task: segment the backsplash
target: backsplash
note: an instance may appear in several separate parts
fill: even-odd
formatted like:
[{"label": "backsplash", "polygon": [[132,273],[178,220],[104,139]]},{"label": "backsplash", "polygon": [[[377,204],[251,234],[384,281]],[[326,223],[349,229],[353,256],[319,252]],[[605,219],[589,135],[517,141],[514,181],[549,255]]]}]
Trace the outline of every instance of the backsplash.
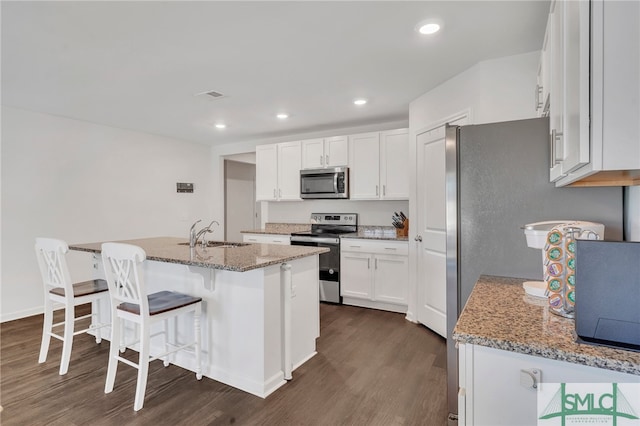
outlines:
[{"label": "backsplash", "polygon": [[306,201],[284,202],[272,202],[268,203],[268,212],[267,217],[263,218],[263,222],[290,223],[308,223],[311,213],[358,213],[359,217],[359,224],[371,226],[391,226],[391,218],[394,212],[402,211],[407,215],[409,208],[408,201],[373,201],[339,200],[304,200]]}]

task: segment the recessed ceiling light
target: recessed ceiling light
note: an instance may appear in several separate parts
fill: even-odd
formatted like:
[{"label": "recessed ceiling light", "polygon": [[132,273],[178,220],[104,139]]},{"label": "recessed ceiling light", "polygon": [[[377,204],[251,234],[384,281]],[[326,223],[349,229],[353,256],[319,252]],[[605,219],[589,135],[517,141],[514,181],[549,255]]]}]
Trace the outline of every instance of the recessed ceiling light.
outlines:
[{"label": "recessed ceiling light", "polygon": [[218,129],[224,129],[226,128],[226,124],[222,123],[217,123],[219,124],[215,124],[215,127]]},{"label": "recessed ceiling light", "polygon": [[433,34],[439,31],[441,26],[435,23],[431,23],[429,24],[422,25],[419,29],[419,33],[426,35]]},{"label": "recessed ceiling light", "polygon": [[284,113],[280,113],[275,116],[279,119],[286,119],[290,116],[288,114]]},{"label": "recessed ceiling light", "polygon": [[443,25],[441,20],[437,18],[432,18],[430,19],[424,20],[420,22],[416,25],[415,30],[421,34],[426,35],[430,35],[435,33],[442,29]]},{"label": "recessed ceiling light", "polygon": [[359,106],[364,105],[367,103],[367,100],[362,98],[358,99],[355,99],[353,102],[354,104]]}]

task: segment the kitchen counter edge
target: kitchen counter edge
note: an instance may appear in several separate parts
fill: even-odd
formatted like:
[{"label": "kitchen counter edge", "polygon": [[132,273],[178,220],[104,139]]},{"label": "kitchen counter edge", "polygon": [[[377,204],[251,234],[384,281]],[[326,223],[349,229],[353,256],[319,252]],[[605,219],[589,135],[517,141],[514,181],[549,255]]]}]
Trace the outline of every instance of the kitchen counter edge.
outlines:
[{"label": "kitchen counter edge", "polygon": [[636,375],[640,375],[640,352],[623,349],[575,342],[574,320],[561,317],[550,312],[546,301],[526,295],[521,283],[526,279],[483,275],[475,285],[453,331],[452,337],[456,342],[474,344],[514,352]]},{"label": "kitchen counter edge", "polygon": [[[250,243],[244,246],[227,248],[211,247],[206,249],[207,253],[201,252],[199,247],[192,250],[196,257],[208,254],[211,258],[194,259],[189,246],[181,244],[188,240],[174,237],[155,237],[149,238],[117,241],[113,242],[137,245],[144,249],[149,260],[237,272],[243,272],[266,267],[309,256],[328,252],[329,248],[294,246],[284,246],[269,244]],[[96,243],[70,244],[69,249],[93,253],[101,253],[101,241]],[[216,257],[225,259],[219,262]],[[269,252],[265,255],[261,252]]]}]

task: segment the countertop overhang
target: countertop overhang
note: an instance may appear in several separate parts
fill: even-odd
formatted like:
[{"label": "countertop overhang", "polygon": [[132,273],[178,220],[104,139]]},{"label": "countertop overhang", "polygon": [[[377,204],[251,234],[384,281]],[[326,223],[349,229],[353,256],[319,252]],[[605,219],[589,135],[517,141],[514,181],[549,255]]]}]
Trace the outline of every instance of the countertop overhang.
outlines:
[{"label": "countertop overhang", "polygon": [[521,284],[525,279],[490,276],[481,276],[473,289],[453,331],[453,339],[461,343],[467,343],[584,365],[636,375],[640,375],[640,352],[576,342],[574,320],[561,317],[550,312],[546,300],[527,296]]},{"label": "countertop overhang", "polygon": [[[172,237],[155,237],[149,238],[116,241],[112,242],[131,244],[141,247],[146,253],[148,260],[238,272],[243,272],[278,264],[300,258],[328,252],[329,248],[299,246],[291,246],[268,244],[248,244],[236,247],[211,247],[203,248],[199,245],[193,248],[189,247],[187,239]],[[101,253],[101,246],[103,242],[72,244],[68,247],[73,250],[97,253]]]}]

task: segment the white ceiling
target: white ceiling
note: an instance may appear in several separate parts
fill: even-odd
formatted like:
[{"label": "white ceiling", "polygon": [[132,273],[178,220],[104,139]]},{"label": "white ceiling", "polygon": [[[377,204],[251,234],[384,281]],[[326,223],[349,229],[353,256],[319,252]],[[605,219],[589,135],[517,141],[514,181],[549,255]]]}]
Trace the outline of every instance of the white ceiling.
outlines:
[{"label": "white ceiling", "polygon": [[[299,2],[180,2],[14,2],[2,1],[2,104],[9,106],[207,144],[221,144],[408,119],[409,102],[481,60],[533,51],[541,49],[549,1],[412,1],[347,2],[341,1]],[[419,20],[438,17],[445,26],[436,36],[421,36],[413,30]],[[226,96],[215,100],[194,94],[214,90]],[[351,103],[355,97],[369,98],[369,104],[358,108]],[[286,122],[275,118],[276,112],[287,111],[292,115]],[[220,131],[212,126],[222,120],[229,127]]]}]

